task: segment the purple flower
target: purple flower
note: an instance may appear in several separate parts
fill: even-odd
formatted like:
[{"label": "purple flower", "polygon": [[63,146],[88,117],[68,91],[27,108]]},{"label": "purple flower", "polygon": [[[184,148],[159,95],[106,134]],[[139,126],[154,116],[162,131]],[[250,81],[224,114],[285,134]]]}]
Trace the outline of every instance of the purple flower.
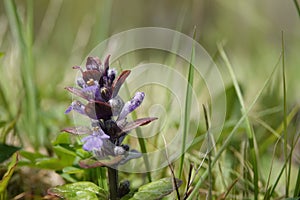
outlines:
[{"label": "purple flower", "polygon": [[107,102],[112,99],[116,97],[118,93],[121,86],[124,82],[130,73],[130,71],[126,70],[121,73],[120,76],[116,77],[117,73],[116,69],[109,69],[109,61],[110,55],[105,60],[104,64],[102,64],[98,57],[88,57],[86,64],[86,70],[84,71],[81,67],[77,66],[73,67],[73,69],[81,70],[82,77],[78,78],[77,84],[80,88],[66,87],[66,89],[74,94],[79,96],[89,101],[98,101]]},{"label": "purple flower", "polygon": [[88,87],[88,86],[85,81],[84,81],[82,77],[81,77],[77,79],[77,84],[80,88],[84,88]]},{"label": "purple flower", "polygon": [[93,83],[93,85],[89,85],[81,90],[84,94],[88,96],[89,99],[87,100],[90,100],[103,101],[103,100],[100,93],[100,89],[98,83],[93,81],[92,79]]},{"label": "purple flower", "polygon": [[67,128],[63,131],[76,135],[88,135],[82,138],[83,148],[85,151],[92,152],[95,158],[99,160],[105,158],[122,156],[122,159],[117,162],[118,164],[122,164],[133,158],[141,156],[142,155],[135,150],[130,150],[128,145],[121,144],[129,131],[136,128],[147,124],[157,119],[152,117],[139,119],[127,123],[126,116],[140,106],[145,96],[144,92],[137,92],[132,99],[124,104],[123,100],[118,94],[121,87],[130,73],[130,70],[121,71],[121,75],[117,76],[117,70],[109,68],[109,60],[110,56],[108,56],[102,64],[98,57],[88,57],[85,70],[78,66],[73,67],[73,69],[81,70],[82,77],[78,78],[77,83],[78,87],[66,87],[67,90],[87,101],[88,102],[84,104],[77,100],[72,102],[72,103],[64,113],[68,113],[73,110],[90,118],[92,123],[92,129],[88,126]]},{"label": "purple flower", "polygon": [[120,120],[124,119],[127,115],[133,111],[138,107],[140,106],[144,98],[145,94],[142,92],[137,92],[135,95],[130,101],[126,102],[118,117],[118,120]]},{"label": "purple flower", "polygon": [[81,114],[85,115],[85,108],[84,104],[83,104],[79,101],[76,100],[72,102],[70,106],[69,106],[65,112],[66,115],[68,113],[72,110],[74,110]]},{"label": "purple flower", "polygon": [[82,142],[84,142],[83,149],[86,151],[101,150],[103,144],[103,140],[108,140],[110,137],[104,133],[104,132],[101,128],[97,126],[96,128],[95,126],[92,134],[87,136],[83,138],[82,137]]}]

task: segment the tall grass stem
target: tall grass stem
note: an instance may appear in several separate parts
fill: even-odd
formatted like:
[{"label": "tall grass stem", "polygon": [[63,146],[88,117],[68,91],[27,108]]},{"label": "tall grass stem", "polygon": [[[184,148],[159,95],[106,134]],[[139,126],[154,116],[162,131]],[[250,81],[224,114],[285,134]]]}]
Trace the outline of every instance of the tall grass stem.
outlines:
[{"label": "tall grass stem", "polygon": [[[275,73],[279,65],[277,64],[276,64],[267,80],[264,83],[264,84],[260,90],[255,97],[253,101],[245,112],[235,125],[227,137],[225,141],[222,145],[219,150],[214,157],[211,164],[212,168],[215,165],[222,154],[226,149],[227,148],[235,133],[241,125],[242,123],[246,118],[248,114],[252,109],[261,95],[262,95],[262,93],[269,84],[270,84],[271,80],[271,79]],[[201,176],[201,177],[194,187],[193,191],[191,193],[187,199],[187,200],[191,200],[195,199],[196,195],[197,195],[200,188],[204,180],[207,178],[208,174],[208,169],[206,169]]]},{"label": "tall grass stem", "polygon": [[283,85],[282,83],[283,97],[283,126],[284,144],[284,154],[285,160],[288,160],[288,165],[285,170],[285,176],[286,180],[285,189],[285,196],[286,198],[289,197],[289,193],[290,177],[291,163],[291,159],[288,158],[288,141],[287,122],[287,111],[286,92],[286,81],[285,62],[285,52],[284,35],[283,30],[281,34],[282,48],[282,79]]},{"label": "tall grass stem", "polygon": [[[186,141],[187,135],[189,131],[190,117],[191,106],[192,98],[192,92],[194,76],[194,67],[192,64],[193,59],[194,61],[195,53],[194,45],[192,48],[191,59],[189,66],[188,75],[188,81],[187,79],[186,93],[185,99],[184,116],[183,133],[182,140],[181,153],[179,169],[178,174],[178,176],[180,179],[182,174],[184,161],[186,146]],[[196,27],[194,27],[193,39],[195,39],[196,35]]]},{"label": "tall grass stem", "polygon": [[[246,130],[249,142],[250,150],[250,154],[251,162],[253,169],[254,181],[253,179],[254,185],[254,199],[256,200],[258,199],[259,189],[258,183],[259,177],[259,173],[257,159],[256,155],[258,153],[255,148],[255,138],[254,132],[250,123],[248,116],[245,117]],[[234,72],[231,64],[222,46],[218,44],[218,47],[220,54],[226,65],[232,79],[233,83],[237,95],[241,106],[242,114],[245,115],[246,111],[246,109],[241,91],[241,90],[238,83],[237,78]]]}]

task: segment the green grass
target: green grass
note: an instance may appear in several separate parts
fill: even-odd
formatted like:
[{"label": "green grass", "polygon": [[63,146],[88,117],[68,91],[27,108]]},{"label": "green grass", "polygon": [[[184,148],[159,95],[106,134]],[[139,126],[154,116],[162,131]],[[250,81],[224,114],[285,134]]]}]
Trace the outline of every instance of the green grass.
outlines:
[{"label": "green grass", "polygon": [[259,175],[259,171],[257,161],[258,163],[258,158],[256,157],[258,152],[256,148],[257,144],[255,144],[255,135],[254,133],[248,117],[246,114],[246,110],[247,110],[245,106],[243,97],[241,93],[241,89],[240,88],[235,74],[227,56],[222,46],[219,46],[219,50],[220,54],[226,65],[232,79],[233,83],[239,102],[241,106],[241,110],[242,114],[246,116],[245,121],[246,131],[249,142],[250,150],[250,161],[252,165],[254,177],[253,179],[254,187],[254,199],[257,200],[258,198],[259,189],[258,185]]},{"label": "green grass", "polygon": [[[192,104],[191,106],[192,96],[192,92],[194,77],[194,67],[192,64],[192,63],[195,58],[195,47],[192,47],[192,52],[189,66],[188,71],[187,83],[186,90],[186,94],[184,110],[184,119],[183,126],[184,126],[183,130],[182,141],[181,152],[179,169],[178,173],[178,177],[181,178],[182,173],[183,169],[184,160],[186,148],[186,139],[189,132],[190,120],[190,115]],[[196,27],[194,27],[193,39],[195,40],[196,34]]]},{"label": "green grass", "polygon": [[[57,161],[64,156],[63,151],[69,153],[70,161],[61,163],[74,163],[67,167],[78,167],[78,157],[73,161],[71,155],[80,154],[78,140],[71,138],[70,143],[54,144],[50,143],[59,135],[62,128],[74,125],[70,116],[64,115],[64,110],[72,100],[63,87],[73,84],[75,75],[70,67],[81,64],[82,60],[99,42],[120,31],[143,26],[155,26],[173,28],[190,36],[197,32],[200,37],[199,42],[213,57],[224,79],[227,95],[227,115],[220,138],[214,138],[210,131],[210,97],[204,82],[192,65],[173,54],[167,52],[142,50],[124,55],[121,59],[122,67],[114,62],[113,66],[129,69],[141,63],[149,61],[164,63],[187,79],[182,111],[183,124],[171,115],[174,103],[172,93],[146,87],[148,108],[164,97],[163,105],[167,118],[166,127],[150,138],[128,139],[130,146],[144,153],[164,147],[162,136],[167,143],[171,141],[176,131],[183,125],[182,144],[172,148],[183,154],[171,164],[176,177],[182,179],[183,184],[178,191],[182,199],[272,199],[297,198],[300,194],[299,123],[299,64],[299,1],[278,1],[261,3],[260,1],[244,2],[214,1],[216,2],[192,1],[183,2],[167,0],[163,2],[148,2],[136,1],[120,2],[107,0],[86,2],[76,1],[54,1],[50,3],[30,0],[23,1],[5,0],[0,3],[0,143],[22,148],[23,154],[30,158],[31,163],[23,156],[9,183],[1,186],[6,188],[3,198],[12,198],[20,194],[31,194],[38,198],[43,195],[39,191],[30,190],[20,178],[34,177],[38,186],[50,187],[45,177],[39,177],[35,170],[54,167],[51,172],[55,172],[67,182],[89,180],[108,191],[106,173],[105,169],[84,170],[77,174],[66,174],[63,169],[56,170],[55,166],[38,165],[50,159]],[[129,179],[132,188],[137,188],[146,183],[172,176],[173,173],[167,165],[165,168],[141,174],[119,173],[120,180]],[[200,105],[205,105],[199,121],[195,122],[191,116],[193,112],[192,90],[194,89]],[[199,124],[193,143],[187,149],[186,142],[194,125]],[[165,155],[151,160],[144,156],[145,169],[149,169],[152,162],[158,163]],[[0,163],[0,174],[1,180],[8,167],[10,160]],[[132,119],[138,118],[140,114],[147,115],[148,109],[133,112]],[[170,74],[160,76],[171,84],[175,82]],[[179,42],[178,38],[174,38],[172,49],[177,51]],[[136,129],[137,136],[142,136],[146,128]],[[131,92],[125,85],[124,89],[129,100]],[[216,45],[217,41],[226,41],[226,46]],[[178,195],[174,192],[167,199],[176,199]],[[29,174],[22,169],[24,165],[28,167]],[[191,61],[196,56],[192,50]],[[207,148],[203,152],[202,145]]]},{"label": "green grass", "polygon": [[26,135],[30,140],[34,146],[37,151],[40,145],[45,145],[45,143],[41,142],[46,136],[39,132],[40,127],[39,118],[39,101],[37,92],[37,88],[35,80],[36,77],[35,72],[33,52],[33,1],[31,0],[26,1],[27,3],[26,8],[27,8],[26,12],[27,16],[25,24],[22,23],[15,4],[13,1],[8,0],[4,2],[10,25],[14,38],[17,42],[18,48],[20,52],[20,58],[21,62],[20,73],[24,92],[18,97],[25,100],[20,102],[23,110],[22,120],[24,124],[23,127]]},{"label": "green grass", "polygon": [[[255,97],[253,101],[245,112],[235,125],[231,132],[229,134],[226,139],[222,145],[218,150],[218,151],[214,157],[214,159],[212,162],[212,168],[218,161],[218,160],[222,154],[228,147],[231,141],[235,135],[237,130],[242,124],[247,117],[248,112],[250,111],[258,100],[264,90],[268,85],[269,84],[274,73],[275,73],[278,66],[279,65],[275,66],[271,74]],[[197,182],[193,191],[189,197],[188,199],[193,199],[197,194],[197,190],[200,189],[201,185],[203,184],[203,180],[205,180],[209,174],[208,171],[208,169],[207,168],[201,176],[201,179]]]}]

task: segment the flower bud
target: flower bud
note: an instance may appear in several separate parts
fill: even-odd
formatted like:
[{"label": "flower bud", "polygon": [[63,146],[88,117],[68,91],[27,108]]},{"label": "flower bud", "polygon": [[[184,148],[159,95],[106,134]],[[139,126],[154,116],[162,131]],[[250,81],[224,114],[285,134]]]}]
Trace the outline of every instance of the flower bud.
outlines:
[{"label": "flower bud", "polygon": [[142,92],[137,92],[133,98],[125,104],[119,116],[118,120],[120,120],[124,119],[127,115],[133,111],[138,107],[140,106],[144,98],[145,94]]}]

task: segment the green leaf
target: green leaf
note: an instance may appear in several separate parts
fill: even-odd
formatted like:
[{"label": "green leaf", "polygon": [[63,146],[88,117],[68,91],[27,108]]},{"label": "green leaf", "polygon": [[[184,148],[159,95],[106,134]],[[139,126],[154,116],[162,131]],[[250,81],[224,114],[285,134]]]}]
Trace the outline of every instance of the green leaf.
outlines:
[{"label": "green leaf", "polygon": [[0,59],[3,55],[4,57],[4,52],[0,52]]},{"label": "green leaf", "polygon": [[60,170],[68,166],[70,166],[74,163],[76,156],[75,150],[74,150],[67,145],[61,144],[63,145],[57,145],[52,148],[57,156],[58,157],[49,157],[39,153],[34,153],[23,151],[20,152],[21,156],[29,160],[31,162],[21,162],[21,165],[24,165],[36,167],[45,169]]},{"label": "green leaf", "polygon": [[81,158],[83,159],[91,157],[91,153],[82,149],[83,148],[78,148],[80,149],[76,149],[76,155]]},{"label": "green leaf", "polygon": [[57,145],[53,147],[53,149],[58,158],[47,158],[49,157],[37,159],[35,160],[36,164],[36,166],[40,168],[47,169],[60,170],[68,166],[72,165],[76,157],[76,153],[73,151],[60,145]]},{"label": "green leaf", "polygon": [[70,175],[70,174],[63,173],[59,175],[68,182],[70,183],[74,183],[80,181],[78,179]]},{"label": "green leaf", "polygon": [[75,183],[67,184],[60,186],[55,187],[48,190],[48,193],[51,195],[66,199],[79,200],[97,200],[99,199],[104,200],[108,200],[108,192],[103,189],[99,187],[95,184],[91,182],[77,182]]},{"label": "green leaf", "polygon": [[0,163],[6,160],[12,156],[15,152],[21,149],[20,147],[12,146],[1,143],[0,144],[0,153],[1,151],[0,158]]},{"label": "green leaf", "polygon": [[[172,178],[168,177],[170,178],[164,178],[157,181],[152,182],[142,186],[139,189],[130,200],[146,200],[144,199],[150,200],[154,200],[159,199],[165,196],[166,196],[175,190],[175,187],[173,187],[173,183]],[[176,179],[176,184],[179,188],[182,183],[182,181],[178,179]]]},{"label": "green leaf", "polygon": [[66,164],[63,160],[56,158],[45,158],[41,159],[38,159],[35,164],[35,168],[36,167],[43,169],[60,170],[64,168],[64,167],[69,164]]},{"label": "green leaf", "polygon": [[81,168],[74,167],[70,166],[67,166],[69,167],[65,167],[63,170],[63,173],[72,174],[79,174],[84,172],[85,171]]},{"label": "green leaf", "polygon": [[53,147],[54,145],[63,144],[71,144],[70,134],[68,133],[62,133],[58,135],[53,143]]},{"label": "green leaf", "polygon": [[15,168],[16,168],[18,160],[18,155],[19,154],[15,153],[12,158],[12,160],[9,165],[8,168],[7,172],[4,175],[2,179],[1,181],[0,179],[0,193],[3,193],[4,192],[11,177],[13,173]]},{"label": "green leaf", "polygon": [[135,192],[136,191],[130,191],[130,192],[121,198],[121,200],[131,200]]},{"label": "green leaf", "polygon": [[37,159],[46,158],[46,156],[40,153],[36,152],[36,153],[25,151],[20,151],[20,155],[24,158],[28,159],[29,161],[33,162]]},{"label": "green leaf", "polygon": [[67,159],[71,158],[76,157],[76,152],[74,151],[77,151],[70,148],[66,147],[68,146],[57,145],[53,147],[53,149],[56,154],[59,158]]}]

